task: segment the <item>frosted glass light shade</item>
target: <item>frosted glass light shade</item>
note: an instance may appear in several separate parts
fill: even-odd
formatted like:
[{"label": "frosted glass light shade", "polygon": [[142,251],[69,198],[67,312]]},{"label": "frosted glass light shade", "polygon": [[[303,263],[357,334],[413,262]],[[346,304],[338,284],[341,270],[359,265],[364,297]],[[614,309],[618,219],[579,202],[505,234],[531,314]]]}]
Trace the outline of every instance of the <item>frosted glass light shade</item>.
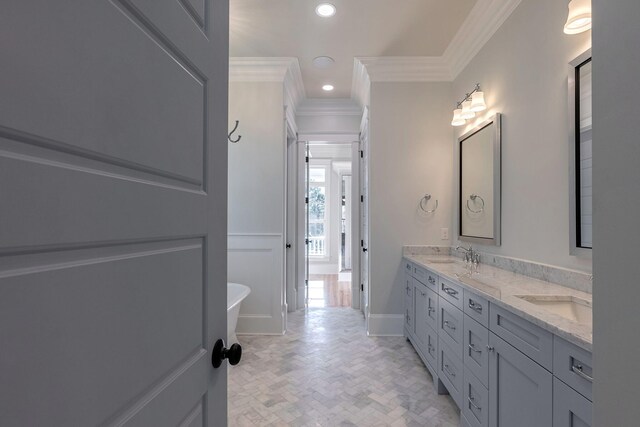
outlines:
[{"label": "frosted glass light shade", "polygon": [[451,123],[452,126],[459,126],[463,125],[467,122],[461,117],[462,109],[455,109],[454,112],[453,119]]},{"label": "frosted glass light shade", "polygon": [[480,91],[473,93],[472,97],[470,109],[471,111],[476,112],[482,111],[486,109],[486,104],[484,98],[484,93]]},{"label": "frosted glass light shade", "polygon": [[567,21],[564,27],[564,33],[569,34],[577,34],[591,29],[592,23],[591,0],[571,0],[568,6],[569,12]]},{"label": "frosted glass light shade", "polygon": [[463,102],[462,107],[461,118],[467,120],[475,117],[475,113],[471,110],[471,105],[472,101],[468,99],[468,101]]}]

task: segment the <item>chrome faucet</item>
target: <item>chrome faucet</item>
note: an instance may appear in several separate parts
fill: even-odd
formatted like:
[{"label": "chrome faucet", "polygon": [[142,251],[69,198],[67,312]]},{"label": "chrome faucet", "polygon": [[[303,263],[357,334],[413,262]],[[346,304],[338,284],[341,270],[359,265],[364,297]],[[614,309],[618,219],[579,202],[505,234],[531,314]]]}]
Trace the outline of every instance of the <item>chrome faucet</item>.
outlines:
[{"label": "chrome faucet", "polygon": [[455,248],[456,251],[464,251],[464,262],[468,265],[470,272],[473,266],[473,271],[478,271],[478,266],[480,262],[480,254],[473,249],[470,245],[468,249],[460,245]]}]

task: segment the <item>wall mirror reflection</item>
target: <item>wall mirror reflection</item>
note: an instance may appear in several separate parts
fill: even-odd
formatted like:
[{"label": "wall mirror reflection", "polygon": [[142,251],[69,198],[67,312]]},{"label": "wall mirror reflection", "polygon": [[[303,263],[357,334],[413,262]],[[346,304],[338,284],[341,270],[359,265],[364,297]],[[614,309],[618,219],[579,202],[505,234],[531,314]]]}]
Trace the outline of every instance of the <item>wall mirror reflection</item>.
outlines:
[{"label": "wall mirror reflection", "polygon": [[569,122],[570,133],[569,138],[571,182],[570,210],[571,220],[571,252],[576,255],[584,254],[589,255],[593,246],[592,229],[592,201],[593,197],[592,186],[592,75],[591,50],[589,50],[570,63],[569,70]]},{"label": "wall mirror reflection", "polygon": [[496,114],[491,118],[465,134],[459,138],[459,159],[460,163],[459,196],[459,239],[465,241],[493,245],[500,245],[500,224],[501,162],[501,114]]}]

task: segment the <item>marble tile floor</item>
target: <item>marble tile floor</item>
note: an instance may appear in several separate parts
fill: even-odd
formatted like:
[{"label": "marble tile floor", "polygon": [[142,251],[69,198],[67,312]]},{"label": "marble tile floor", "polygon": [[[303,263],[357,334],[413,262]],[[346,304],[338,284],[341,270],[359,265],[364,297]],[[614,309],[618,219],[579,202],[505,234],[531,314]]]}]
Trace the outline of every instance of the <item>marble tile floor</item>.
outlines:
[{"label": "marble tile floor", "polygon": [[402,337],[388,337],[368,338],[365,333],[363,316],[359,311],[348,308],[324,308],[290,313],[288,319],[288,332],[283,336],[239,336],[243,351],[242,363],[229,369],[228,390],[229,426],[425,426],[455,427],[459,425],[459,413],[450,397],[437,395],[430,375],[409,343]]}]

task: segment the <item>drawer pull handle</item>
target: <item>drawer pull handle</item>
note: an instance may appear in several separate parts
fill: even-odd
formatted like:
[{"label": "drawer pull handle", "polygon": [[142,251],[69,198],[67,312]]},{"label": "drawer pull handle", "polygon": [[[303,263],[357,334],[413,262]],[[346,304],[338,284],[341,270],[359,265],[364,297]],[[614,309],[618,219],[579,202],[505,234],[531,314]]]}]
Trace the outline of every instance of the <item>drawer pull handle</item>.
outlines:
[{"label": "drawer pull handle", "polygon": [[478,353],[482,353],[482,351],[477,349],[476,348],[474,344],[468,344],[468,348],[474,352]]},{"label": "drawer pull handle", "polygon": [[593,382],[593,377],[590,376],[586,374],[583,370],[584,369],[582,365],[578,364],[579,365],[572,365],[571,370],[576,374],[582,378],[590,382]]},{"label": "drawer pull handle", "polygon": [[473,407],[479,411],[483,410],[482,409],[481,407],[477,406],[474,402],[474,398],[470,397],[468,397],[468,401]]},{"label": "drawer pull handle", "polygon": [[446,373],[453,377],[454,377],[456,376],[457,375],[449,370],[449,365],[445,364],[444,363],[443,369]]},{"label": "drawer pull handle", "polygon": [[446,320],[443,322],[445,326],[452,330],[456,330],[456,327],[452,325],[451,325],[449,321]]},{"label": "drawer pull handle", "polygon": [[447,287],[443,286],[443,291],[452,296],[454,296],[458,294],[458,293],[459,292],[454,289]]},{"label": "drawer pull handle", "polygon": [[471,298],[469,301],[468,307],[479,313],[482,313],[482,305],[481,305],[473,300]]}]

